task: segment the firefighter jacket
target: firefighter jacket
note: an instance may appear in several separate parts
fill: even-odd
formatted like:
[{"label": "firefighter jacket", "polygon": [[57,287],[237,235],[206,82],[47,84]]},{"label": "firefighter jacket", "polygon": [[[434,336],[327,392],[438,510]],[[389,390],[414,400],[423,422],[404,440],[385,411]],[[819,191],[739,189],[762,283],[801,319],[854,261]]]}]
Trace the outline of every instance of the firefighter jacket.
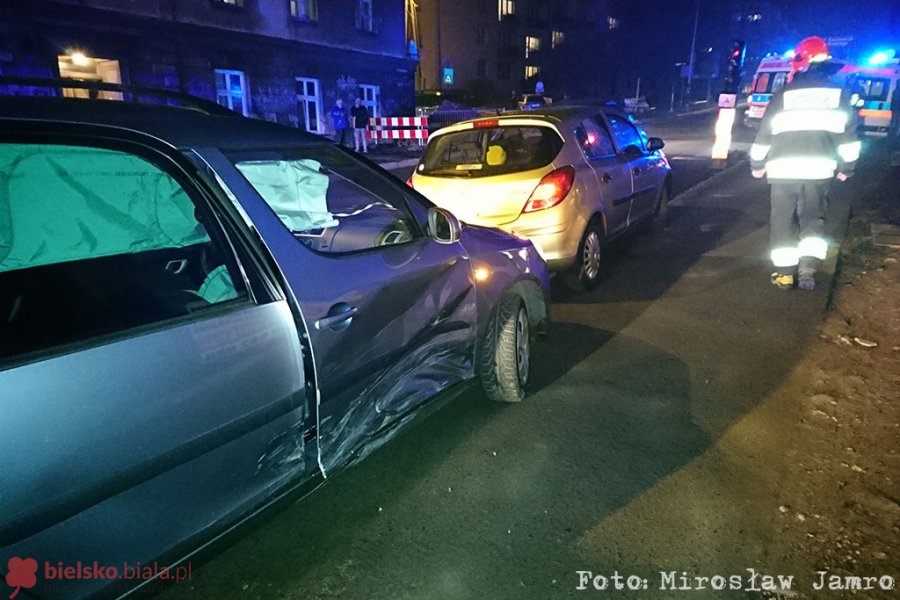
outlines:
[{"label": "firefighter jacket", "polygon": [[757,136],[751,148],[751,168],[755,170],[765,169],[769,183],[820,180],[829,180],[839,172],[851,175],[861,150],[861,144],[856,135],[856,114],[839,85],[811,68],[810,72],[797,74],[793,82],[774,95],[768,105]]}]

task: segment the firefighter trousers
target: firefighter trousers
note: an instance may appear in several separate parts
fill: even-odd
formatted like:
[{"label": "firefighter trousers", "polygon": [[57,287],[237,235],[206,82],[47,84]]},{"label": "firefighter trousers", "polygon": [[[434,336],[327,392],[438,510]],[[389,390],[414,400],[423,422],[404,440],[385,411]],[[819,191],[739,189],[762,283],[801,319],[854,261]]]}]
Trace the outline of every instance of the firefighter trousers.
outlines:
[{"label": "firefighter trousers", "polygon": [[816,180],[801,182],[771,182],[770,240],[772,261],[779,274],[787,275],[799,270],[800,276],[811,276],[815,271],[820,261],[826,257],[827,243],[825,239],[825,216],[830,180]]}]

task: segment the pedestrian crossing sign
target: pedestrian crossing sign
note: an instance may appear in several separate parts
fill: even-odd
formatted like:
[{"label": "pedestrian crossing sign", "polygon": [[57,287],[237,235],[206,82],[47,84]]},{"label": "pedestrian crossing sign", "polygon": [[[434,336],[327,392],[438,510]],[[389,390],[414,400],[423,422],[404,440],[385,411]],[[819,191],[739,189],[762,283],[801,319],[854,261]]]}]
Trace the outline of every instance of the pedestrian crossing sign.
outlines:
[{"label": "pedestrian crossing sign", "polygon": [[454,68],[443,68],[443,83],[446,85],[454,85]]}]

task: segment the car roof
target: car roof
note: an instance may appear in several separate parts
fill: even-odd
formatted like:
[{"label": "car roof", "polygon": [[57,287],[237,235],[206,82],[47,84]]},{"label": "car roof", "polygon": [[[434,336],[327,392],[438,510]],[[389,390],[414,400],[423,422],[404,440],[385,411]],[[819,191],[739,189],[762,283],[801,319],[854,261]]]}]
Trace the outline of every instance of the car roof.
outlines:
[{"label": "car roof", "polygon": [[555,126],[566,125],[578,122],[585,118],[601,113],[620,116],[624,118],[628,118],[622,110],[612,106],[586,105],[548,105],[529,110],[518,110],[505,113],[501,115],[481,117],[464,121],[450,125],[431,135],[435,135],[468,129],[468,125],[475,122],[496,121],[500,126],[505,125],[504,121],[521,121],[525,119],[539,121],[544,121]]},{"label": "car roof", "polygon": [[297,145],[330,144],[330,140],[288,127],[241,116],[215,115],[193,108],[160,104],[135,103],[116,100],[23,96],[0,96],[0,123],[6,120],[98,125],[151,135],[177,147],[211,147],[247,150]]}]

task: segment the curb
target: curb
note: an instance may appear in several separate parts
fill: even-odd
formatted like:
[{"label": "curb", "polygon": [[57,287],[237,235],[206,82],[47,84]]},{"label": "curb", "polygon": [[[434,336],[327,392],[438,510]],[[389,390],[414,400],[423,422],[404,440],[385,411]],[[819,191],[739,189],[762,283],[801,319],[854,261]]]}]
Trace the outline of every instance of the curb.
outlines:
[{"label": "curb", "polygon": [[719,172],[711,176],[684,190],[669,200],[670,204],[681,199],[689,194],[701,192],[714,185],[727,174],[731,173],[736,167],[745,166],[749,164],[749,159],[745,157],[726,167]]}]

